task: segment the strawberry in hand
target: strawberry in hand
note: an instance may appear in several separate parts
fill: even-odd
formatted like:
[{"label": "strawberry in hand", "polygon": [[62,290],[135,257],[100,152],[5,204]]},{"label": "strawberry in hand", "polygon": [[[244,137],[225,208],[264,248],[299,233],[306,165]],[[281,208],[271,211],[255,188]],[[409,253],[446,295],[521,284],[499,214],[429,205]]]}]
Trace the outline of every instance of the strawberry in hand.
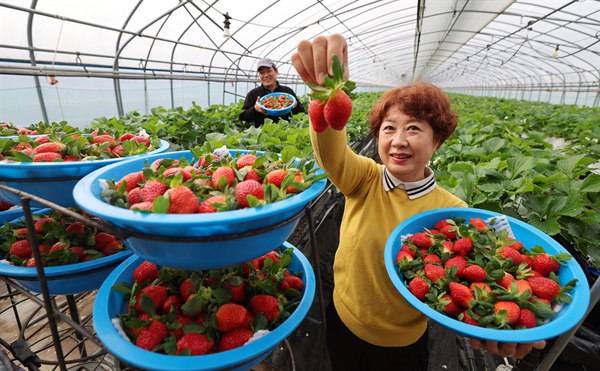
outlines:
[{"label": "strawberry in hand", "polygon": [[309,117],[314,130],[318,133],[322,132],[329,126],[336,130],[342,130],[346,125],[352,113],[352,101],[348,95],[355,87],[355,83],[351,81],[344,81],[344,69],[338,57],[334,54],[332,63],[333,77],[325,76],[325,86],[321,86],[312,84],[308,84],[312,91],[309,95],[311,96],[312,100],[309,106]]}]

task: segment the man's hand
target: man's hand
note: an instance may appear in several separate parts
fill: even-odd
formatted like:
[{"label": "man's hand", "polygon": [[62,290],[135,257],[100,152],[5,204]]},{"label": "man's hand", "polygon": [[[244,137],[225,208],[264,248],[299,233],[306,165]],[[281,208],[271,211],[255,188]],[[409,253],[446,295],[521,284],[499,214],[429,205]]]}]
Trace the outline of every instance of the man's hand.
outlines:
[{"label": "man's hand", "polygon": [[546,343],[544,340],[532,343],[511,343],[491,341],[483,341],[474,338],[470,338],[471,347],[476,350],[482,348],[488,352],[503,357],[513,357],[519,359],[523,358],[533,349],[545,349]]},{"label": "man's hand", "polygon": [[262,97],[258,96],[254,107],[255,111],[256,111],[265,115],[267,114],[263,107],[259,104],[259,102],[261,98]]}]

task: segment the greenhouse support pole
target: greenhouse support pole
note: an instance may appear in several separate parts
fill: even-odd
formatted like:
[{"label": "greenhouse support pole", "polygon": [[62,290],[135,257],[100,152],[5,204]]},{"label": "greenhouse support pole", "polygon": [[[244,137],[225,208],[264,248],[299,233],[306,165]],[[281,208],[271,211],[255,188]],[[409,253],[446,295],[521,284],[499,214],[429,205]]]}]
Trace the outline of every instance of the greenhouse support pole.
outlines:
[{"label": "greenhouse support pole", "polygon": [[547,355],[541,362],[536,370],[543,371],[549,370],[559,356],[562,352],[581,325],[600,299],[600,277],[595,282],[590,291],[590,303],[584,317],[572,329],[558,337],[557,339],[547,353]]},{"label": "greenhouse support pole", "polygon": [[[29,13],[27,29],[27,35],[29,47],[29,52],[30,60],[32,67],[36,67],[37,65],[33,48],[32,29],[34,13]],[[45,122],[49,122],[45,105],[45,103],[38,75],[34,75],[35,86],[42,113],[43,118]],[[37,0],[33,0],[30,7],[35,10],[37,4]]]}]

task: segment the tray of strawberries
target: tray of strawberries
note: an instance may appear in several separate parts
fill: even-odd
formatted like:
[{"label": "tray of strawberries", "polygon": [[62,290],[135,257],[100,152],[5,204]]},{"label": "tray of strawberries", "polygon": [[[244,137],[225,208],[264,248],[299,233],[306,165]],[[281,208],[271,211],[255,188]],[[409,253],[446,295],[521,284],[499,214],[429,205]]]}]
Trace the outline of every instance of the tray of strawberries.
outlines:
[{"label": "tray of strawberries", "polygon": [[543,232],[517,219],[486,210],[471,208],[441,208],[420,213],[401,223],[389,236],[385,249],[385,264],[388,275],[399,292],[409,303],[430,319],[465,336],[492,341],[525,343],[553,338],[571,329],[585,316],[590,300],[589,285],[582,269],[564,247]]}]

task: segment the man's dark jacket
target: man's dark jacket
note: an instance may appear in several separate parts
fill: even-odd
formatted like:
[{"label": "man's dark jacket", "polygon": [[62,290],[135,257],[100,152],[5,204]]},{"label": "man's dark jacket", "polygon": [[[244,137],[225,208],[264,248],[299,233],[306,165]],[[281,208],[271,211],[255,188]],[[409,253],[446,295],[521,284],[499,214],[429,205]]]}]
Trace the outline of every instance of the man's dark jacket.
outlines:
[{"label": "man's dark jacket", "polygon": [[244,112],[239,117],[242,122],[251,123],[256,127],[261,126],[264,122],[265,118],[270,118],[274,122],[278,122],[280,118],[282,118],[289,121],[291,114],[296,114],[305,111],[304,107],[292,89],[286,86],[281,85],[277,82],[277,87],[273,92],[281,92],[288,93],[294,96],[298,103],[296,107],[289,114],[281,116],[275,116],[265,115],[255,110],[254,106],[258,97],[262,97],[272,92],[263,86],[262,83],[259,87],[252,89],[247,95],[243,107]]}]

